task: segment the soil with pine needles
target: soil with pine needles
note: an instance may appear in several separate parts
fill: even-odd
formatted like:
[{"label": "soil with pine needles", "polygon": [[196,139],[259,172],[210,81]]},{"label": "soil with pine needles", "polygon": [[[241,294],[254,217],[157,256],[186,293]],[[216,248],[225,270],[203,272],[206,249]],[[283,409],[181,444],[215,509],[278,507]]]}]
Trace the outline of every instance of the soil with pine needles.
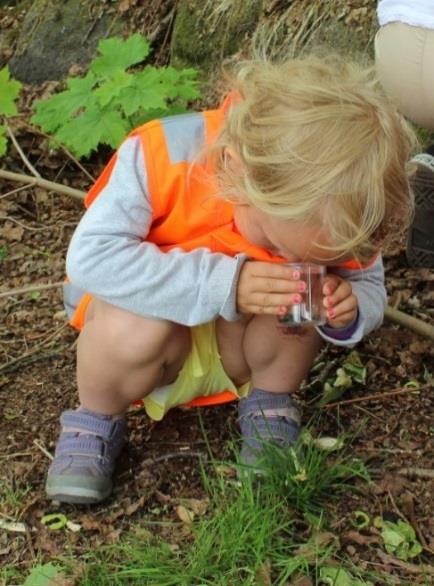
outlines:
[{"label": "soil with pine needles", "polygon": [[[38,292],[0,297],[0,520],[23,522],[28,532],[0,531],[0,564],[27,571],[39,555],[49,560],[71,548],[75,555],[102,544],[115,543],[143,516],[176,520],[180,499],[206,499],[200,476],[199,458],[207,459],[207,446],[198,421],[201,416],[212,455],[224,461],[232,458],[228,442],[237,434],[236,407],[232,405],[198,410],[174,410],[160,423],[151,422],[141,410],[132,410],[129,415],[130,441],[117,471],[114,495],[104,504],[96,507],[61,506],[46,500],[44,492],[45,475],[58,433],[60,412],[76,406],[75,357],[77,333],[67,325],[60,287]],[[322,409],[320,434],[336,437],[346,431],[358,431],[353,444],[354,455],[365,461],[371,471],[372,483],[363,484],[326,510],[331,529],[338,537],[342,549],[362,569],[378,569],[395,576],[398,583],[426,584],[417,564],[429,564],[434,550],[434,526],[432,504],[434,485],[432,470],[434,439],[432,378],[433,342],[388,322],[358,345],[357,351],[368,372],[367,385],[351,388],[336,405]],[[64,280],[64,258],[72,233],[83,212],[82,202],[37,188],[27,188],[11,193],[22,185],[0,180],[0,236],[2,291]],[[27,125],[26,109],[36,96],[47,91],[48,85],[26,89],[22,102],[23,116],[15,118],[12,128],[23,151],[42,176],[86,191],[91,182],[72,159],[61,152],[51,151],[47,140]],[[402,242],[387,253],[385,264],[390,304],[431,324],[434,310],[433,271],[407,267]],[[400,518],[411,524],[424,548],[423,555],[406,564],[386,555],[376,528],[356,530],[350,520],[355,509],[396,520]],[[45,514],[60,511],[81,527],[80,531],[50,531],[40,521]],[[303,405],[305,422],[318,412],[314,405],[322,386],[310,379],[298,398]],[[323,370],[333,361],[332,375],[349,351],[329,346],[322,355]],[[13,146],[2,162],[2,168],[20,173],[29,173]],[[86,170],[95,178],[109,157],[108,151],[99,153],[84,163]]]}]

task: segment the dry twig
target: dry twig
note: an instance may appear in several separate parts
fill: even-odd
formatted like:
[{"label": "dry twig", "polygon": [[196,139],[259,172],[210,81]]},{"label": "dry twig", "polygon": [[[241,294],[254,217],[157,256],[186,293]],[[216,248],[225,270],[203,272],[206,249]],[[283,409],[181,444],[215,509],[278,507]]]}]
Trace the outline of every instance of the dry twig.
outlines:
[{"label": "dry twig", "polygon": [[431,385],[425,385],[416,389],[414,388],[401,388],[397,389],[374,395],[370,395],[342,401],[327,404],[323,406],[324,409],[328,409],[339,406],[343,406],[351,404],[360,402],[379,401],[383,400],[383,398],[396,395],[410,393],[419,392],[426,389],[431,388]]},{"label": "dry twig", "polygon": [[425,574],[434,575],[434,567],[430,565],[426,564],[418,564],[418,565],[407,562],[402,561],[396,558],[391,555],[385,553],[378,549],[376,552],[378,556],[386,564],[394,566],[399,567],[409,573],[422,575]]},{"label": "dry twig", "polygon": [[41,177],[39,173],[33,166],[28,159],[22,150],[10,126],[5,118],[3,118],[3,123],[8,133],[10,138],[22,160],[25,165],[30,171],[34,176],[39,178]]},{"label": "dry twig", "polygon": [[86,194],[79,190],[60,184],[37,177],[32,177],[25,175],[15,173],[0,169],[0,176],[8,180],[23,183],[27,183],[31,186],[38,186],[42,188],[62,194],[71,196],[82,201]]},{"label": "dry twig", "polygon": [[434,469],[429,469],[414,467],[404,467],[397,470],[397,473],[406,476],[413,477],[417,477],[427,479],[434,479]]},{"label": "dry twig", "polygon": [[399,310],[389,306],[387,306],[384,314],[386,319],[387,319],[419,334],[434,340],[434,326],[419,319],[409,315]]},{"label": "dry twig", "polygon": [[8,291],[0,292],[0,298],[8,297],[25,293],[29,292],[40,291],[63,286],[65,282],[56,282],[54,283],[43,284],[39,284],[31,285],[26,287],[14,289]]},{"label": "dry twig", "polygon": [[33,356],[39,352],[48,342],[52,343],[55,338],[68,326],[68,321],[60,327],[51,334],[40,344],[36,348],[21,355],[1,365],[0,366],[0,373],[4,371],[8,371],[11,367],[15,368],[18,363],[28,358]]}]

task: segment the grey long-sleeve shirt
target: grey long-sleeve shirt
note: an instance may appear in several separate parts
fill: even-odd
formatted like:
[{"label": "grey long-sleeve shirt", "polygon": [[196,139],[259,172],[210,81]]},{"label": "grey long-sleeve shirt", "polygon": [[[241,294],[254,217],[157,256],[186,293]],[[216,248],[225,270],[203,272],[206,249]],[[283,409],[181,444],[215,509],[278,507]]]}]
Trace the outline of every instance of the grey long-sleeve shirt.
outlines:
[{"label": "grey long-sleeve shirt", "polygon": [[[146,239],[152,220],[152,210],[148,193],[147,180],[141,143],[139,137],[130,137],[121,146],[109,181],[81,219],[74,233],[67,253],[66,270],[71,283],[65,287],[65,305],[70,316],[82,293],[86,291],[109,303],[139,315],[168,320],[190,326],[212,321],[220,316],[229,321],[239,319],[236,308],[236,290],[239,273],[246,256],[242,254],[232,257],[201,248],[187,253],[178,247],[165,253]],[[322,338],[339,345],[352,346],[369,332],[381,324],[386,300],[382,260],[378,258],[374,264],[364,270],[332,269],[351,282],[359,303],[359,315],[356,329],[349,339],[337,340],[318,328]]]}]

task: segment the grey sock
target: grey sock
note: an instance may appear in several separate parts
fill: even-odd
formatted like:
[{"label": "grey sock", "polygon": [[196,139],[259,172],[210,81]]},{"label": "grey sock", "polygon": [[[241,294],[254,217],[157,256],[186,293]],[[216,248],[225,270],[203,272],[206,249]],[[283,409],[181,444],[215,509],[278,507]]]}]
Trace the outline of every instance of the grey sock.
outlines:
[{"label": "grey sock", "polygon": [[247,397],[239,402],[239,419],[243,442],[241,458],[243,462],[251,463],[259,458],[263,449],[264,443],[271,442],[283,448],[292,445],[296,440],[300,432],[301,410],[289,393],[274,393],[255,387]]}]

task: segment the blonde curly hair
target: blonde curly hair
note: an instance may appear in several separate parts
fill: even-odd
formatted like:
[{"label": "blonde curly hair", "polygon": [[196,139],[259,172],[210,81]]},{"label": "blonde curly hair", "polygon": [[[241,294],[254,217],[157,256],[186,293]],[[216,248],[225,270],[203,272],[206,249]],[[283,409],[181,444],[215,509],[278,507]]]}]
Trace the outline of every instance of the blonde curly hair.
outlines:
[{"label": "blonde curly hair", "polygon": [[409,184],[408,160],[417,142],[414,132],[381,91],[372,69],[334,57],[322,58],[313,55],[276,63],[258,60],[239,63],[230,79],[237,97],[228,114],[222,131],[212,149],[218,156],[218,175],[224,197],[236,203],[246,202],[275,217],[316,223],[327,228],[332,244],[325,248],[340,257],[350,255],[362,262],[369,260],[379,249],[388,235],[406,229],[412,212],[413,200]]}]

